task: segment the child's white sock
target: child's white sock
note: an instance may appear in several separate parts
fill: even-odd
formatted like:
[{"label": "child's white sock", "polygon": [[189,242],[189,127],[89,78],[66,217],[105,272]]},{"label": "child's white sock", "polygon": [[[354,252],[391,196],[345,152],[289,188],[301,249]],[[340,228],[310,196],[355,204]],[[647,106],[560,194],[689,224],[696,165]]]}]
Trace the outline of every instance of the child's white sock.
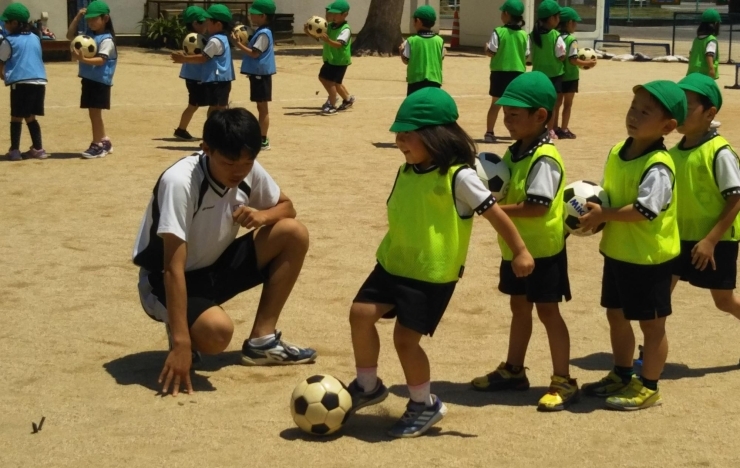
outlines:
[{"label": "child's white sock", "polygon": [[260,347],[265,345],[271,342],[275,339],[275,335],[274,333],[261,337],[249,339],[248,343],[249,343],[250,346],[256,347]]},{"label": "child's white sock", "polygon": [[434,403],[430,391],[430,381],[425,382],[425,383],[415,386],[408,385],[410,396],[412,401],[419,403],[423,403],[430,408]]},{"label": "child's white sock", "polygon": [[377,367],[366,368],[362,368],[356,367],[357,375],[357,380],[358,384],[365,392],[369,392],[375,389],[377,382]]}]

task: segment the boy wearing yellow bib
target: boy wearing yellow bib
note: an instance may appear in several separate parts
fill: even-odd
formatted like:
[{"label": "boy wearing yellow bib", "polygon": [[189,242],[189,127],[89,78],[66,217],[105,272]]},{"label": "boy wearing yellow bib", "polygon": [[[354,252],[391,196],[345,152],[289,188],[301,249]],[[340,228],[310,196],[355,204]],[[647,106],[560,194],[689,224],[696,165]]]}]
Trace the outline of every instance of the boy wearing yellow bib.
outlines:
[{"label": "boy wearing yellow bib", "polygon": [[492,372],[472,381],[473,388],[480,391],[527,390],[529,385],[524,366],[525,357],[532,330],[532,313],[534,306],[547,331],[553,366],[553,373],[549,390],[539,401],[538,409],[542,411],[561,411],[577,400],[579,395],[577,383],[569,375],[570,343],[568,329],[560,313],[558,303],[571,298],[567,269],[567,256],[564,243],[563,194],[565,176],[562,158],[550,139],[546,126],[551,116],[556,99],[555,88],[546,75],[540,72],[530,72],[517,77],[511,82],[498,102],[504,109],[504,122],[515,142],[505,154],[504,161],[512,173],[508,192],[501,202],[502,209],[511,218],[535,260],[534,273],[526,278],[517,277],[512,270],[512,253],[499,237],[502,256],[499,291],[510,296],[512,317],[507,360]]},{"label": "boy wearing yellow bib", "polygon": [[442,68],[445,51],[443,38],[431,30],[436,21],[436,14],[433,8],[428,5],[418,7],[414,14],[414,24],[417,34],[409,37],[399,48],[403,63],[407,65],[407,95],[426,87],[442,87]]},{"label": "boy wearing yellow bib", "polygon": [[738,242],[740,238],[740,220],[737,216],[740,211],[740,165],[737,154],[730,144],[709,126],[722,105],[722,97],[719,88],[711,77],[698,73],[692,73],[677,83],[686,93],[688,105],[688,116],[678,131],[685,136],[670,152],[676,167],[676,183],[680,201],[677,213],[682,252],[674,266],[672,288],[680,279],[702,289],[709,289],[717,308],[740,319],[740,302],[733,292],[736,285]]},{"label": "boy wearing yellow bib", "polygon": [[[600,381],[583,385],[584,394],[606,398],[606,407],[619,410],[638,410],[662,403],[658,383],[669,350],[664,323],[672,311],[670,290],[673,264],[680,251],[680,244],[677,220],[677,194],[674,189],[675,167],[662,139],[685,121],[687,110],[685,93],[672,81],[659,80],[634,87],[634,97],[626,117],[628,139],[614,146],[608,155],[602,185],[609,196],[611,209],[588,203],[589,212],[581,217],[581,226],[588,231],[606,222],[599,249],[605,258],[602,283],[601,306],[607,309],[614,363],[614,369]],[[638,321],[644,337],[643,364],[640,379],[634,376],[632,365],[636,342],[630,321]]]}]

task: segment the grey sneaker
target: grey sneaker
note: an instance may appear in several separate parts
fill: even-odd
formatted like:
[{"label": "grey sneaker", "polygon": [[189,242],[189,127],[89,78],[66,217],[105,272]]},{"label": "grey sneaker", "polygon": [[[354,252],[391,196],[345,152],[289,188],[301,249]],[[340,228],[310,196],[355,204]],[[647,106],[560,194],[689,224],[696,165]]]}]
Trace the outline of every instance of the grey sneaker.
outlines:
[{"label": "grey sneaker", "polygon": [[352,381],[348,387],[348,390],[352,398],[352,405],[351,414],[362,408],[380,403],[386,399],[389,393],[388,389],[378,377],[375,389],[369,392],[365,392],[359,385],[356,379]]},{"label": "grey sneaker", "polygon": [[48,158],[48,155],[44,149],[36,149],[32,147],[26,152],[22,152],[22,159],[44,159]]},{"label": "grey sneaker", "polygon": [[355,102],[355,98],[354,96],[350,96],[349,100],[343,100],[341,104],[338,108],[337,110],[339,111],[343,111],[351,107],[352,107]]},{"label": "grey sneaker", "polygon": [[10,150],[7,154],[8,159],[11,161],[20,161],[23,159],[20,151],[16,149],[17,150]]},{"label": "grey sneaker", "polygon": [[393,437],[404,438],[418,437],[424,433],[432,426],[441,420],[447,412],[447,408],[437,396],[433,395],[434,401],[433,406],[428,407],[423,403],[418,403],[410,400],[408,404],[405,412],[397,423],[389,430],[388,434]]},{"label": "grey sneaker", "polygon": [[493,132],[486,132],[484,136],[484,142],[487,143],[494,143],[496,142],[496,138]]},{"label": "grey sneaker", "polygon": [[243,344],[241,361],[243,365],[252,366],[287,365],[312,363],[316,358],[318,353],[313,349],[300,347],[282,340],[280,331],[276,331],[274,340],[268,344],[258,347],[249,344],[249,340],[245,340]]}]

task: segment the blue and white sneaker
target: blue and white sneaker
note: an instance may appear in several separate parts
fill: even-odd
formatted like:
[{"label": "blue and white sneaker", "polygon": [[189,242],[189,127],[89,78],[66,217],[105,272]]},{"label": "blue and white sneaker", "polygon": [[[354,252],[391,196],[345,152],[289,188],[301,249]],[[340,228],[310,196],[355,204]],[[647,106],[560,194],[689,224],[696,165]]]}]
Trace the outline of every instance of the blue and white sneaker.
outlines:
[{"label": "blue and white sneaker", "polygon": [[86,159],[93,159],[106,157],[107,153],[104,147],[96,143],[91,143],[90,147],[82,153],[82,157]]},{"label": "blue and white sneaker", "polygon": [[432,395],[434,402],[433,406],[428,407],[423,403],[417,403],[410,399],[405,412],[397,423],[389,430],[388,435],[399,438],[408,438],[417,437],[423,434],[432,426],[441,420],[447,412],[447,408],[436,395]]},{"label": "blue and white sneaker", "polygon": [[281,339],[281,332],[276,330],[274,340],[267,344],[262,346],[253,346],[249,344],[249,340],[245,340],[243,344],[241,361],[243,365],[254,366],[286,365],[305,364],[313,362],[317,358],[317,353],[314,349],[308,348],[302,348],[296,345],[286,342]]},{"label": "blue and white sneaker", "polygon": [[351,414],[362,408],[380,403],[386,399],[389,393],[388,389],[378,377],[375,389],[369,392],[365,392],[363,388],[358,383],[356,379],[351,382],[347,389],[352,398],[352,405]]},{"label": "blue and white sneaker", "polygon": [[110,139],[105,139],[100,142],[107,155],[108,154],[112,154],[113,150],[112,143]]}]

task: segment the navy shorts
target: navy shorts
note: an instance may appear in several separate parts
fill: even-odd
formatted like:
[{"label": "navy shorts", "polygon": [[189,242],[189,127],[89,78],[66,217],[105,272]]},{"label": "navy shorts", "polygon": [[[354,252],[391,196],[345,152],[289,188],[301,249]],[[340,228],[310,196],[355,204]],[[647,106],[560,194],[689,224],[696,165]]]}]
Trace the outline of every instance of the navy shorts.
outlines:
[{"label": "navy shorts", "polygon": [[525,295],[529,303],[555,303],[560,302],[564,299],[568,302],[571,298],[571,294],[569,282],[566,249],[564,248],[561,252],[551,257],[539,258],[534,258],[535,268],[529,276],[522,278],[516,277],[513,271],[511,261],[502,260],[500,267],[500,280],[498,288],[502,293],[513,296]]},{"label": "navy shorts", "polygon": [[666,317],[672,313],[671,302],[671,291],[672,271],[675,263],[674,259],[657,265],[642,265],[625,262],[604,256],[604,263],[602,283],[601,306],[610,309],[622,309],[625,319],[637,321],[650,320]]},{"label": "navy shorts", "polygon": [[682,281],[686,281],[692,285],[703,289],[726,290],[733,290],[736,286],[738,247],[738,241],[719,241],[715,247],[714,254],[716,270],[712,270],[711,263],[702,271],[695,268],[691,261],[691,251],[697,243],[696,241],[681,241],[681,253],[674,262],[673,275],[679,276]]}]

